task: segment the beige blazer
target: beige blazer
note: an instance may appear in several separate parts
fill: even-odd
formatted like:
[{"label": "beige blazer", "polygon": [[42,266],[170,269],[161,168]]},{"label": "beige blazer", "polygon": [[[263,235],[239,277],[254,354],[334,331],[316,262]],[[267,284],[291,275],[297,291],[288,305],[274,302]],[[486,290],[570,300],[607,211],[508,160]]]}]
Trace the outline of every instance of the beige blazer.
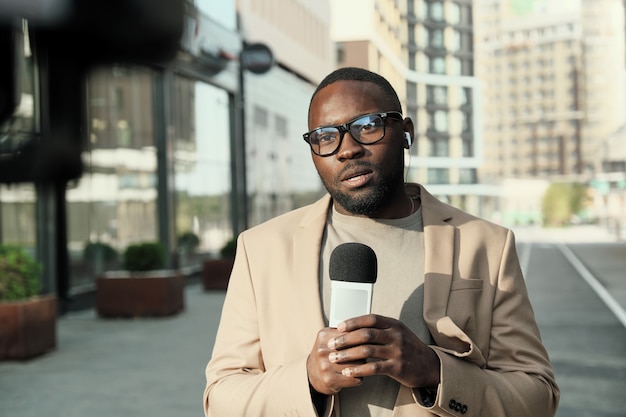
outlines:
[{"label": "beige blazer", "polygon": [[[515,249],[514,237],[511,231],[472,216],[437,200],[420,186],[424,229],[425,256],[424,317],[435,342],[434,348],[441,361],[441,380],[435,405],[430,408],[423,406],[418,392],[401,386],[393,413],[394,417],[422,416],[531,417],[553,416],[557,408],[559,393],[548,356],[540,338]],[[311,400],[305,363],[318,333],[324,324],[318,281],[321,240],[331,200],[328,195],[312,205],[298,209],[243,232],[238,239],[237,254],[211,359],[206,367],[205,414],[210,417],[316,417]],[[329,401],[326,416],[340,417],[336,395]]]}]

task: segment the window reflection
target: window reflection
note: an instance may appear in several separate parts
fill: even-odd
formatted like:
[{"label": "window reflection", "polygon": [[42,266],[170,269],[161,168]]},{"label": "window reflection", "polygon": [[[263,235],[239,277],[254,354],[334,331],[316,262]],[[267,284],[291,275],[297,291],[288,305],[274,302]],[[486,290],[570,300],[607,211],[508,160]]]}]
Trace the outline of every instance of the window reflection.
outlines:
[{"label": "window reflection", "polygon": [[72,287],[90,284],[104,270],[121,269],[120,257],[128,245],[139,242],[157,240],[157,180],[156,174],[157,160],[153,114],[153,89],[154,75],[149,69],[138,67],[110,67],[96,70],[90,74],[88,85],[89,146],[85,157],[85,173],[79,180],[68,187],[67,198],[68,246],[72,271]]},{"label": "window reflection", "polygon": [[173,107],[175,124],[172,146],[174,150],[176,219],[175,223],[180,266],[187,266],[196,264],[206,257],[216,257],[226,242],[232,238],[231,209],[230,201],[231,185],[229,96],[226,91],[210,85],[181,77],[176,77],[174,99],[175,103]]},{"label": "window reflection", "polygon": [[7,244],[19,245],[34,253],[36,245],[36,210],[35,206],[36,198],[35,188],[33,184],[22,184],[10,185],[0,184],[0,243]]},{"label": "window reflection", "polygon": [[[24,247],[34,255],[36,251],[36,193],[34,184],[24,183],[10,185],[0,184],[0,243],[18,245]],[[22,147],[35,136],[37,132],[36,107],[38,98],[34,87],[36,79],[33,69],[33,60],[28,42],[24,42],[23,61],[19,64],[23,69],[21,80],[19,104],[11,116],[0,124],[0,159],[6,156],[11,157]],[[28,39],[28,32],[24,29],[24,36]]]}]

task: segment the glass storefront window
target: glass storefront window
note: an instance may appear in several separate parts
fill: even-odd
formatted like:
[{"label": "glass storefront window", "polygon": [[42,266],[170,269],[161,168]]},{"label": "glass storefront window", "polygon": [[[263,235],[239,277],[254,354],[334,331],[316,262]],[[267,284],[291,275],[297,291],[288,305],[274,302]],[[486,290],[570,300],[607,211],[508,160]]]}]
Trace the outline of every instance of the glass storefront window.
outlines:
[{"label": "glass storefront window", "polygon": [[95,278],[104,270],[121,269],[121,254],[131,244],[144,241],[154,241],[158,239],[157,212],[157,155],[153,115],[154,97],[154,76],[151,70],[141,67],[115,67],[97,69],[89,75],[87,110],[89,125],[89,139],[88,150],[84,156],[85,170],[82,177],[68,186],[67,195],[68,248],[70,256],[71,280],[72,287],[93,284]]},{"label": "glass storefront window", "polygon": [[230,97],[226,91],[209,84],[181,77],[175,79],[174,103],[172,107],[174,123],[172,142],[171,146],[174,150],[175,222],[180,267],[198,264],[202,259],[218,256],[220,249],[233,237],[230,200],[231,192],[230,123],[229,103]]},{"label": "glass storefront window", "polygon": [[[0,120],[0,161],[6,156],[11,158],[22,148],[38,134],[36,108],[38,98],[34,87],[36,80],[33,65],[33,59],[28,40],[28,32],[24,26],[23,33],[25,38],[23,56],[23,61],[18,64],[23,70],[21,79],[19,104],[11,116],[4,120]],[[36,204],[37,198],[35,186],[31,183],[5,185],[0,183],[0,243],[22,246],[34,256],[36,252],[37,240]],[[8,76],[9,72],[4,76]]]},{"label": "glass storefront window", "polygon": [[34,254],[36,243],[36,194],[34,184],[4,185],[3,183],[0,187],[0,243],[22,246]]}]

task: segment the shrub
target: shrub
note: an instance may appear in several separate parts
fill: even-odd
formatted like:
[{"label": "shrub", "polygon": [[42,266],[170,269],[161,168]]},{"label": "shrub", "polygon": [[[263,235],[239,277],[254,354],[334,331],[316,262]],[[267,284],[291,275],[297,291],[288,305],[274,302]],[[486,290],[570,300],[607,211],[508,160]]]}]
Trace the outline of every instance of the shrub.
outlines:
[{"label": "shrub", "polygon": [[236,238],[230,238],[232,239],[228,240],[220,250],[220,256],[223,258],[233,258],[235,257],[236,249]]},{"label": "shrub", "polygon": [[552,226],[562,226],[568,224],[571,218],[579,213],[587,202],[586,187],[581,184],[553,183],[548,188],[543,196],[542,205],[542,212],[545,224]]},{"label": "shrub", "polygon": [[12,245],[0,245],[0,300],[22,300],[39,294],[40,288],[40,276],[42,268],[40,263],[38,262],[21,247]]},{"label": "shrub", "polygon": [[190,253],[194,251],[198,247],[200,243],[200,239],[195,233],[191,232],[185,232],[178,237],[178,245],[181,252]]},{"label": "shrub", "polygon": [[99,242],[88,242],[85,246],[83,252],[83,260],[90,262],[93,262],[99,259],[106,262],[113,261],[118,259],[118,253],[112,246],[105,243]]},{"label": "shrub", "polygon": [[134,271],[145,271],[163,269],[165,264],[165,253],[164,246],[159,242],[143,242],[128,246],[124,252],[123,257],[125,270]]}]

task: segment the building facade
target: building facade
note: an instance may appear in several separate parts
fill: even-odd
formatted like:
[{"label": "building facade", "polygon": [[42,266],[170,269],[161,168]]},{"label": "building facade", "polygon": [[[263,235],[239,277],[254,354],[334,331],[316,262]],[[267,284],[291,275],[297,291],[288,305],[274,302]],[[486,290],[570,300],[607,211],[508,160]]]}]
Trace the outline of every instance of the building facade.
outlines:
[{"label": "building facade", "polygon": [[485,161],[480,171],[482,181],[496,183],[503,178],[530,177],[570,174],[580,172],[582,161],[580,127],[582,116],[580,109],[581,85],[583,79],[581,61],[581,27],[577,13],[510,18],[507,4],[502,2],[486,2],[480,4],[481,19],[486,23],[480,30],[479,67],[476,72],[483,82]]},{"label": "building facade", "polygon": [[[615,217],[616,207],[625,207],[623,183],[626,140],[626,129],[624,51],[624,6],[621,0],[556,2],[544,0],[505,2],[497,0],[477,0],[476,17],[482,22],[477,28],[476,73],[483,86],[483,119],[485,159],[479,171],[481,181],[502,186],[500,204],[502,221],[508,224],[538,223],[542,221],[541,206],[544,191],[550,182],[576,182],[590,185],[596,201],[592,218]],[[503,188],[515,185],[527,189],[524,200],[514,198]]]},{"label": "building facade", "polygon": [[582,103],[585,117],[582,128],[584,164],[585,171],[589,173],[605,173],[619,171],[626,172],[626,102],[625,67],[623,58],[626,54],[624,35],[625,29],[624,4],[619,0],[603,0],[595,1],[583,0],[581,10],[581,24],[584,35],[582,43],[582,66],[584,73],[583,93],[585,98]]},{"label": "building facade", "polygon": [[271,46],[276,63],[270,71],[262,75],[247,72],[243,74],[245,117],[245,124],[249,225],[255,225],[306,203],[311,202],[325,192],[312,162],[308,145],[302,139],[302,134],[308,130],[307,114],[310,98],[317,84],[334,69],[333,45],[330,36],[330,7],[328,1],[287,0],[271,1],[248,0],[238,2],[241,32],[248,43],[261,42]]}]

